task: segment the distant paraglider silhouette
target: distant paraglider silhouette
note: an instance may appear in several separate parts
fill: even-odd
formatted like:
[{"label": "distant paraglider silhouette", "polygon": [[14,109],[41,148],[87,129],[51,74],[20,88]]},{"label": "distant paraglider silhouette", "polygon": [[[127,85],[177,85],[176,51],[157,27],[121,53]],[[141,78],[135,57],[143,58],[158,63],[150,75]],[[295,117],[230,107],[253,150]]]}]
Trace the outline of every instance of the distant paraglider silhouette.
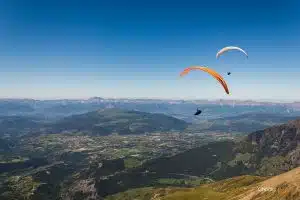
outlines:
[{"label": "distant paraglider silhouette", "polygon": [[193,115],[198,115],[202,113],[202,111],[197,108],[197,110],[195,114]]}]

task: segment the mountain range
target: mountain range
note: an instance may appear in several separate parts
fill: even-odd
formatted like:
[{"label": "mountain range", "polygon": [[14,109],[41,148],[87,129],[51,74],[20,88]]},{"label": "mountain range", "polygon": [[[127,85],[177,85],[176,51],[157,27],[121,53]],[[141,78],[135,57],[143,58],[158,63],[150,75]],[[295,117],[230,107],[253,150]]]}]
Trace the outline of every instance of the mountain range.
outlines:
[{"label": "mountain range", "polygon": [[[212,132],[241,133],[245,134],[274,125],[287,122],[288,120],[295,119],[300,115],[298,108],[299,103],[281,103],[248,101],[226,100],[221,99],[212,101],[206,100],[171,100],[149,99],[109,99],[97,97],[87,99],[69,100],[71,99],[51,100],[17,99],[0,99],[0,135],[23,135],[32,132],[44,132],[45,128],[44,123],[52,124],[61,123],[60,128],[52,128],[53,131],[64,131],[69,132],[70,127],[66,127],[66,130],[63,129],[61,119],[66,125],[66,120],[72,120],[66,118],[75,115],[80,115],[103,109],[121,109],[125,111],[136,111],[157,114],[162,114],[182,120],[190,124],[186,131],[192,133],[196,132],[203,133]],[[198,116],[193,115],[197,107],[202,110],[202,114]],[[48,125],[46,130],[51,130]],[[97,129],[100,129],[98,125]]]},{"label": "mountain range", "polygon": [[80,114],[105,108],[118,108],[128,110],[134,110],[144,112],[167,114],[191,122],[200,120],[191,117],[191,113],[195,111],[197,107],[206,112],[205,119],[209,119],[239,115],[247,113],[270,113],[284,115],[298,115],[300,111],[299,109],[299,103],[281,103],[263,102],[245,101],[223,100],[212,101],[204,100],[176,100],[132,99],[107,99],[96,97],[85,100],[84,99],[78,100],[70,100],[66,99],[58,100],[45,100],[23,99],[0,99],[0,116],[14,116],[18,115],[27,116],[36,116],[43,117],[49,120],[60,118],[76,114]]},{"label": "mountain range", "polygon": [[121,135],[132,134],[142,134],[154,132],[181,131],[185,130],[189,124],[186,122],[173,117],[168,116],[161,114],[153,114],[144,112],[134,111],[126,111],[119,109],[103,109],[101,110],[94,111],[83,114],[69,116],[62,119],[54,123],[47,125],[45,130],[47,133],[76,132],[80,132],[95,135],[108,135],[113,133],[117,133]]},{"label": "mountain range", "polygon": [[[259,130],[278,124],[286,122],[293,119],[297,119],[297,116],[291,116],[269,113],[248,113],[239,115],[213,119],[199,120],[198,122],[192,123],[167,115],[159,113],[152,113],[114,108],[105,108],[85,113],[72,115],[64,117],[59,117],[55,120],[48,120],[42,117],[34,116],[0,116],[0,136],[17,136],[30,134],[67,133],[77,133],[97,135],[108,135],[113,133],[124,134],[141,134],[157,132],[163,133],[169,131],[197,133],[241,133],[246,134],[254,131]],[[197,119],[203,116],[197,117],[192,114],[190,116]]]},{"label": "mountain range", "polygon": [[163,114],[149,113],[144,112],[123,110],[115,108],[108,109],[101,109],[81,114],[73,115],[58,119],[57,121],[48,121],[37,117],[21,116],[4,116],[0,117],[0,135],[7,135],[14,136],[30,134],[39,134],[62,133],[78,133],[94,135],[109,135],[115,133],[122,135],[131,134],[142,134],[155,132],[178,131],[183,131],[188,127],[188,123],[182,120],[169,116]]},{"label": "mountain range", "polygon": [[298,119],[298,116],[289,116],[277,114],[269,113],[248,113],[240,115],[220,118],[204,120],[202,120],[189,126],[187,131],[192,132],[209,132],[242,133],[250,133],[255,131],[264,129],[268,127],[287,122],[294,119]]}]

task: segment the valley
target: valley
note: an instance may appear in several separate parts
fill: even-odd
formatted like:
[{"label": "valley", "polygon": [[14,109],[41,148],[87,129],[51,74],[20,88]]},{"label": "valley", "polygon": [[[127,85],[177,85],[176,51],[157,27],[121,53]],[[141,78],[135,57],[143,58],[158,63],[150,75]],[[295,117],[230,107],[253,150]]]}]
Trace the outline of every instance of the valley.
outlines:
[{"label": "valley", "polygon": [[[261,112],[248,111],[245,107],[237,105],[245,113],[229,116],[228,110],[222,111],[218,110],[221,114],[213,118],[203,115],[207,119],[199,119],[193,122],[183,120],[171,115],[124,109],[120,108],[101,108],[100,103],[98,107],[85,113],[69,114],[61,110],[53,112],[64,113],[64,116],[53,118],[24,114],[11,116],[2,114],[0,121],[1,132],[0,145],[0,191],[1,199],[7,200],[18,199],[28,199],[32,200],[43,199],[88,199],[92,200],[109,199],[128,199],[151,200],[159,198],[173,199],[175,195],[196,190],[201,192],[207,185],[218,184],[231,179],[239,185],[254,183],[265,180],[270,177],[282,174],[297,167],[300,159],[298,143],[300,126],[296,111],[292,114],[280,113],[276,114],[269,110],[268,106]],[[211,104],[211,108],[220,109],[220,105]],[[215,194],[221,199],[229,194]],[[64,102],[64,107],[70,106],[70,102]],[[238,176],[246,178],[232,178]],[[239,191],[232,191],[234,195]]]}]

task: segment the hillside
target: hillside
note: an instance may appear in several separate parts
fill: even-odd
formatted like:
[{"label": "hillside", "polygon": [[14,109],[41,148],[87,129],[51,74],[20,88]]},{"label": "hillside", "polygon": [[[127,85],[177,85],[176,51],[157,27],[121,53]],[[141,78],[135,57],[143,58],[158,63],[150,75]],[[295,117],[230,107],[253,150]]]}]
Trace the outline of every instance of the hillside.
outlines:
[{"label": "hillside", "polygon": [[[271,175],[277,174],[281,172],[286,171],[292,168],[299,166],[300,162],[300,149],[299,145],[300,139],[300,120],[294,120],[284,124],[280,125],[271,127],[261,131],[257,131],[248,135],[245,142],[252,145],[248,145],[256,155],[257,159],[261,161],[259,166],[258,174]],[[240,146],[239,149],[245,151],[245,147]]]},{"label": "hillside", "polygon": [[300,197],[300,166],[290,171],[277,176],[271,177],[272,178],[245,175],[231,178],[209,184],[205,184],[198,187],[190,188],[178,188],[174,187],[160,188],[150,188],[152,187],[133,189],[114,195],[108,196],[105,200],[128,200],[132,199],[141,200],[197,200],[201,199],[210,200],[282,200],[298,200]]},{"label": "hillside", "polygon": [[[240,170],[234,169],[231,175],[239,175],[243,172],[251,173],[259,175],[276,175],[296,167],[300,164],[300,148],[298,144],[300,141],[300,120],[294,120],[284,124],[275,126],[251,133],[241,141],[233,142],[225,142],[218,142],[214,144],[209,144],[200,148],[191,150],[167,159],[155,161],[154,163],[150,163],[145,167],[159,172],[163,170],[165,173],[173,171],[173,168],[168,168],[164,166],[175,166],[181,172],[186,169],[189,173],[189,174],[198,175],[203,172],[203,175],[208,174],[208,171],[199,170],[199,166],[207,165],[209,162],[198,164],[215,154],[215,163],[206,169],[215,169],[209,175],[215,178],[222,178],[230,173],[227,171],[237,167]],[[198,160],[196,158],[198,154]]]},{"label": "hillside", "polygon": [[153,114],[144,112],[123,110],[114,108],[112,109],[103,109],[76,115],[72,115],[55,121],[46,119],[44,117],[16,116],[0,116],[0,136],[19,136],[29,134],[34,134],[65,133],[78,132],[87,134],[100,135],[108,135],[113,133],[117,133],[121,135],[128,134],[139,134],[169,131],[183,131],[188,127],[188,123],[182,120],[162,114]]},{"label": "hillside", "polygon": [[280,114],[266,113],[247,113],[244,114],[233,116],[214,119],[202,120],[194,124],[189,126],[188,131],[191,132],[209,131],[214,132],[228,132],[247,133],[247,134],[252,132],[270,127],[281,123],[285,123],[291,120],[297,119],[297,116],[284,115]]},{"label": "hillside", "polygon": [[35,117],[21,116],[0,116],[0,136],[3,135],[11,135],[9,136],[23,135],[29,133],[33,132],[31,131],[36,131],[43,126],[43,121],[40,119]]},{"label": "hillside", "polygon": [[128,134],[141,134],[153,132],[176,131],[183,131],[188,125],[188,123],[178,119],[168,116],[161,114],[154,114],[142,112],[134,111],[127,111],[119,109],[103,109],[91,112],[83,114],[70,116],[51,124],[47,126],[47,132],[55,133],[66,132],[79,132],[96,135],[108,135],[113,133],[117,133],[121,135]]},{"label": "hillside", "polygon": [[[203,100],[194,100],[184,101],[180,100],[138,99],[107,99],[97,97],[89,99],[84,99],[72,100],[68,99],[52,100],[17,99],[0,99],[0,116],[35,116],[42,117],[53,120],[77,114],[81,114],[94,111],[98,109],[109,108],[115,108],[129,110],[134,110],[142,112],[155,113],[159,113],[164,114],[181,119],[191,123],[195,123],[203,120],[203,117],[206,119],[227,118],[226,117],[242,115],[246,113],[263,113],[281,116],[285,115],[290,116],[295,116],[299,115],[300,111],[293,106],[295,104],[287,104],[266,102],[240,101],[236,101],[232,100],[228,101],[222,100],[213,101]],[[194,117],[193,114],[197,107],[204,111],[205,116],[198,117]]]},{"label": "hillside", "polygon": [[[191,177],[191,176],[212,178],[214,180],[220,180],[235,176],[246,175],[275,176],[299,166],[300,160],[300,149],[297,145],[300,141],[300,120],[295,120],[288,123],[276,126],[252,133],[243,139],[238,141],[228,141],[216,142],[192,149],[174,156],[156,159],[143,164],[142,166],[133,170],[111,177],[106,180],[102,180],[96,183],[99,195],[104,196],[127,190],[133,188],[151,186],[157,179],[166,178]],[[120,180],[124,183],[121,185],[117,184]],[[146,170],[150,173],[145,174]]]},{"label": "hillside", "polygon": [[181,199],[192,200],[201,198],[208,200],[272,200],[277,200],[281,199],[288,200],[295,200],[300,199],[300,191],[299,187],[300,183],[300,167],[295,169],[277,176],[264,180],[263,178],[247,176],[237,177],[199,187],[186,192],[179,191],[161,198],[161,200],[177,200]]}]

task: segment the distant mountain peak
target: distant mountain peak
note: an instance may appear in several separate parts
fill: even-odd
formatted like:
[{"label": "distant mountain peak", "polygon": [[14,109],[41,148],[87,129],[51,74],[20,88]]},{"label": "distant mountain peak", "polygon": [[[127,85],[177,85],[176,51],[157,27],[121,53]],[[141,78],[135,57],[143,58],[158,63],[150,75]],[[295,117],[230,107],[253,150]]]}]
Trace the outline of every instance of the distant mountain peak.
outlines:
[{"label": "distant mountain peak", "polygon": [[97,97],[92,97],[87,100],[103,100],[105,98]]},{"label": "distant mountain peak", "polygon": [[125,110],[117,108],[104,108],[98,110],[77,115],[73,115],[65,118],[53,124],[49,128],[49,132],[53,133],[70,132],[79,132],[96,135],[108,135],[112,133],[116,132],[122,135],[131,134],[141,134],[160,131],[161,132],[171,131],[172,130],[183,131],[189,125],[185,121],[165,115],[161,114],[150,114],[152,113]]}]

